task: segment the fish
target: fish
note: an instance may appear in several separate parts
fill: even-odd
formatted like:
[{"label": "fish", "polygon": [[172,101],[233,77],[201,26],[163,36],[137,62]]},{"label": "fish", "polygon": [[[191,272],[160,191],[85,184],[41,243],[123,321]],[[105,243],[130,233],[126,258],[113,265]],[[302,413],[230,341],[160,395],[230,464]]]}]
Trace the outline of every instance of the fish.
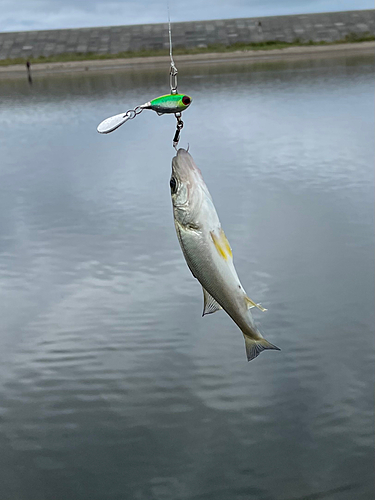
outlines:
[{"label": "fish", "polygon": [[266,340],[255,325],[250,309],[255,307],[263,311],[267,310],[248,297],[240,281],[233,263],[233,257],[232,250],[223,230],[211,196],[200,171],[189,152],[181,147],[172,161],[172,172],[170,180],[170,186],[175,227],[178,239],[186,262],[191,272],[201,285],[203,290],[204,306],[202,316],[213,313],[222,309],[229,315],[243,333],[248,361],[255,359],[263,350],[281,350]]}]

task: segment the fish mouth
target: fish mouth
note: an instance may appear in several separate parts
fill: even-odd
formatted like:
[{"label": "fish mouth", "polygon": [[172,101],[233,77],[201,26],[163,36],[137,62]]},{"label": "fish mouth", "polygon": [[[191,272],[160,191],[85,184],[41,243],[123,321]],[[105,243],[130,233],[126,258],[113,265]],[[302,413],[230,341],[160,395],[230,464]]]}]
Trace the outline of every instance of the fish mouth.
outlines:
[{"label": "fish mouth", "polygon": [[177,156],[176,154],[177,157],[180,155],[184,156],[186,154],[190,156],[188,152],[188,151],[183,148],[179,148],[177,152]]},{"label": "fish mouth", "polygon": [[179,148],[176,155],[172,161],[172,172],[183,182],[193,185],[197,185],[204,184],[203,178],[200,169],[198,168],[189,152],[183,148]]},{"label": "fish mouth", "polygon": [[176,156],[173,157],[172,162],[172,169],[176,171],[185,170],[187,165],[185,165],[184,159],[190,157],[190,156],[186,149],[180,148],[177,152]]},{"label": "fish mouth", "polygon": [[191,156],[184,148],[179,148],[176,155],[172,161],[172,170],[175,175],[183,182],[192,182],[196,168]]}]

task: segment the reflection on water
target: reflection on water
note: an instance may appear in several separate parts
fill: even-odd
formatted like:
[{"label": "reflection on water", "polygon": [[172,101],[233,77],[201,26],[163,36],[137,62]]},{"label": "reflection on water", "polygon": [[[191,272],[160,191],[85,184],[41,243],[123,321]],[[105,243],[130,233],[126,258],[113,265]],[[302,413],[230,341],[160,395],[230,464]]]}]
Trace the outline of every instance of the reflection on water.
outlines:
[{"label": "reflection on water", "polygon": [[185,116],[181,145],[189,148],[206,180],[233,250],[239,276],[250,296],[268,306],[268,313],[253,313],[268,340],[283,348],[280,353],[264,353],[248,365],[241,333],[223,312],[201,319],[202,299],[200,287],[187,270],[174,232],[169,187],[175,118],[146,112],[109,136],[99,136],[95,127],[104,118],[163,94],[168,86],[167,70],[55,76],[34,76],[32,88],[23,80],[0,82],[2,130],[0,184],[0,274],[1,278],[0,395],[0,498],[27,500],[58,499],[217,500],[330,498],[347,500],[372,498],[373,445],[373,195],[374,115],[372,91],[374,70],[371,58],[256,65],[201,66],[180,70],[180,89],[195,99]]}]

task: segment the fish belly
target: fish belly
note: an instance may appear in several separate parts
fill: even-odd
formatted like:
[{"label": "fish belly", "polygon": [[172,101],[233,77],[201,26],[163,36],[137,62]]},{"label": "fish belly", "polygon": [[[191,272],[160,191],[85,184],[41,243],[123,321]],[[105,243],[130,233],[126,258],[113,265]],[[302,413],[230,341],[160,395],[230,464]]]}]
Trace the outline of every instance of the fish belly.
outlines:
[{"label": "fish belly", "polygon": [[221,262],[221,258],[214,249],[210,240],[201,233],[194,231],[184,230],[176,225],[177,232],[182,250],[187,264],[193,275],[200,283],[205,290],[214,298],[233,320],[244,333],[258,337],[258,332],[252,320],[250,311],[248,311],[245,299],[245,294],[237,276],[225,262]]}]

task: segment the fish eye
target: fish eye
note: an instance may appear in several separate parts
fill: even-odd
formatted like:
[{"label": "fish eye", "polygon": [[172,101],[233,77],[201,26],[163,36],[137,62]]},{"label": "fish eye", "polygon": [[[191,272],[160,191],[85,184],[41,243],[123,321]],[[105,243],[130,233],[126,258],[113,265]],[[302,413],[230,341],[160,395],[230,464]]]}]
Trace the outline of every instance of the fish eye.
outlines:
[{"label": "fish eye", "polygon": [[177,189],[177,183],[175,178],[173,177],[171,177],[170,182],[171,193],[174,194],[176,193]]},{"label": "fish eye", "polygon": [[185,96],[182,97],[182,103],[187,106],[188,105],[192,102],[191,101],[190,97],[185,95]]}]

